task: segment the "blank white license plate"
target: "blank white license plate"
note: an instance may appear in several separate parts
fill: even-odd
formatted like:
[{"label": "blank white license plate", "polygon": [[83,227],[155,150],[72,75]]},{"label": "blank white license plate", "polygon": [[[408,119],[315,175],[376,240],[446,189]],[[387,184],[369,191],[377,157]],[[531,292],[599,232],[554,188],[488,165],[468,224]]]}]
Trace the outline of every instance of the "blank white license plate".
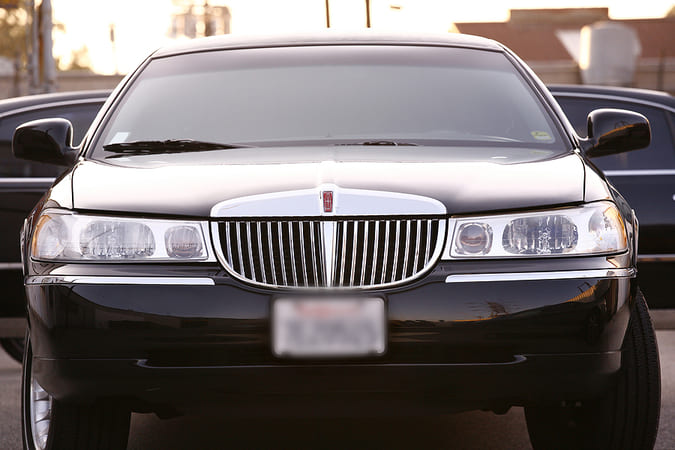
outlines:
[{"label": "blank white license plate", "polygon": [[273,351],[278,356],[308,357],[381,355],[385,352],[386,332],[385,308],[383,299],[376,298],[314,299],[310,298],[281,298],[274,301],[272,314],[273,326]]}]

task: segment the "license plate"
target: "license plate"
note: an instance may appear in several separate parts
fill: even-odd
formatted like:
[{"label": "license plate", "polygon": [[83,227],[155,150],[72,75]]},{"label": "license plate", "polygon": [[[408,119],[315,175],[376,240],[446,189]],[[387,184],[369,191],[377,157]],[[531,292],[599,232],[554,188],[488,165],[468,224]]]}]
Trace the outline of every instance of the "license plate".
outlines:
[{"label": "license plate", "polygon": [[272,314],[273,326],[273,351],[278,356],[303,357],[335,357],[379,355],[385,353],[385,333],[386,325],[384,301],[380,298],[315,299],[311,298],[282,298],[274,301]]}]

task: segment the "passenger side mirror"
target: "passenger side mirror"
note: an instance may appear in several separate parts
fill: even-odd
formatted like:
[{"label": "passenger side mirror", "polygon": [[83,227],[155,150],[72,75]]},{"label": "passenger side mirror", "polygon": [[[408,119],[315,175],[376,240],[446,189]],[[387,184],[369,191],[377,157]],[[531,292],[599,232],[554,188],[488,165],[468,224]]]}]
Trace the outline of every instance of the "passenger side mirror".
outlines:
[{"label": "passenger side mirror", "polygon": [[69,120],[59,118],[50,118],[31,121],[23,124],[14,131],[12,145],[14,156],[18,158],[58,165],[69,166],[76,160],[79,149],[72,147],[73,128]]},{"label": "passenger side mirror", "polygon": [[591,111],[587,119],[587,129],[588,136],[582,143],[585,152],[588,157],[603,156],[626,152],[632,150],[643,148],[649,145],[651,138],[650,126],[646,117],[641,114],[625,110],[608,108]]}]

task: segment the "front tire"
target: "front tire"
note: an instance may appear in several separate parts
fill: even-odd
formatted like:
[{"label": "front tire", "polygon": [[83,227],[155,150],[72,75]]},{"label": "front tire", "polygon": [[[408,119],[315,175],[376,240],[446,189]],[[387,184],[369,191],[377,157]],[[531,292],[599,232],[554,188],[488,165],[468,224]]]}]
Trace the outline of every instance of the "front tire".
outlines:
[{"label": "front tire", "polygon": [[569,402],[554,406],[532,406],[524,408],[529,434],[533,449],[625,449],[643,450],[653,449],[658,431],[661,392],[659,355],[655,333],[644,296],[638,291],[623,345],[622,366],[616,384],[603,399]]},{"label": "front tire", "polygon": [[33,356],[29,333],[27,333],[24,355],[22,378],[22,437],[24,450],[89,449],[110,450],[123,449],[127,447],[130,419],[130,410],[117,403],[100,401],[92,405],[69,404],[55,399],[43,389],[33,375]]}]

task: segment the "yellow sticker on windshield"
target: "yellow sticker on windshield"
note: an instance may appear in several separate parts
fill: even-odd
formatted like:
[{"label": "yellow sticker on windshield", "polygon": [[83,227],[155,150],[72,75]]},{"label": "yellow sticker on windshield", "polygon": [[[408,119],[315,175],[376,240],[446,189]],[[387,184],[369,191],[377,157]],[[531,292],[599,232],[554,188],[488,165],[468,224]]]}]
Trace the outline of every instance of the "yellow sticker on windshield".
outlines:
[{"label": "yellow sticker on windshield", "polygon": [[553,140],[551,136],[548,132],[544,131],[532,131],[531,134],[535,140],[544,141],[551,141]]}]

